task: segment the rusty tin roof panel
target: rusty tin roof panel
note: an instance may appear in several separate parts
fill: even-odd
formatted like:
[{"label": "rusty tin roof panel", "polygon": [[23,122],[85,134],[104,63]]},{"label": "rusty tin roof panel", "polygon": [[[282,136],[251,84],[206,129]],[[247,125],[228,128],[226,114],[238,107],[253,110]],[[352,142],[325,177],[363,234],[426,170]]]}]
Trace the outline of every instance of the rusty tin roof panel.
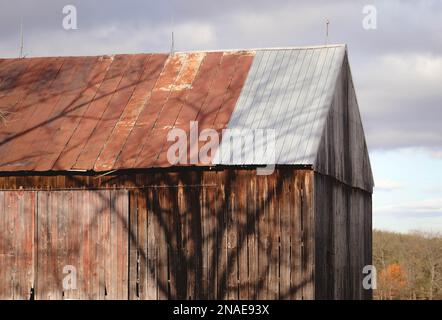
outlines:
[{"label": "rusty tin roof panel", "polygon": [[200,121],[203,127],[225,128],[235,105],[254,55],[245,51],[226,52],[200,52],[178,53],[172,55],[160,54],[117,55],[113,56],[12,59],[0,59],[0,110],[7,115],[5,124],[0,125],[0,171],[46,171],[85,170],[104,171],[123,169],[171,166],[167,160],[167,133],[172,128],[180,128],[189,133],[191,121]]}]

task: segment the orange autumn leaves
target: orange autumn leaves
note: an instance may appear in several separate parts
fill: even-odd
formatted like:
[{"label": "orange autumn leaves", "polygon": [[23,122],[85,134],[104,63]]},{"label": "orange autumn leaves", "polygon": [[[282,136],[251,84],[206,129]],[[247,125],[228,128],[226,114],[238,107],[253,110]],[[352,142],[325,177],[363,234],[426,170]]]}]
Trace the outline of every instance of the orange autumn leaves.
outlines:
[{"label": "orange autumn leaves", "polygon": [[384,298],[391,299],[399,295],[404,288],[406,288],[407,284],[406,274],[401,266],[397,263],[392,263],[394,264],[387,265],[380,273],[379,277],[380,287],[383,288],[383,294]]}]

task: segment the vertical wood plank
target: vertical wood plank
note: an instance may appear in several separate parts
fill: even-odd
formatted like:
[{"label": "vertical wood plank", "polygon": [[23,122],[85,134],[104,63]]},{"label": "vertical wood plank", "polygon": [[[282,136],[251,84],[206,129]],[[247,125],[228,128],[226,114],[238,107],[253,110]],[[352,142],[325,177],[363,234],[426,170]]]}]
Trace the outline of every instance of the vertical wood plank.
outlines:
[{"label": "vertical wood plank", "polygon": [[49,236],[47,228],[48,222],[48,207],[49,205],[48,200],[49,194],[45,192],[39,192],[38,195],[38,232],[37,230],[38,235],[37,250],[38,254],[37,269],[37,279],[35,291],[36,296],[36,300],[40,300],[47,299],[46,294],[48,289],[47,282],[48,278],[46,277],[47,273],[47,260],[48,252]]},{"label": "vertical wood plank", "polygon": [[301,228],[302,224],[301,218],[302,206],[302,177],[299,173],[293,176],[293,191],[291,198],[293,213],[290,224],[291,244],[291,262],[290,283],[291,299],[302,299],[302,288],[303,284],[302,273],[302,232]]},{"label": "vertical wood plank", "polygon": [[[211,282],[209,273],[210,271],[211,235],[211,231],[210,218],[211,214],[210,209],[211,205],[209,203],[210,193],[210,189],[206,187],[201,187],[201,215],[202,245],[202,264],[201,299],[207,299],[210,293],[209,287],[210,287],[209,283]],[[202,183],[203,185],[207,182],[207,178],[203,177]]]},{"label": "vertical wood plank", "polygon": [[34,286],[34,238],[35,198],[36,194],[34,192],[14,191],[8,191],[4,192],[0,192],[0,233],[0,292],[0,299],[13,299],[18,300],[29,299],[31,290]]},{"label": "vertical wood plank", "polygon": [[113,214],[111,208],[111,191],[106,189],[103,193],[103,199],[106,199],[107,201],[103,201],[103,204],[108,203],[109,205],[105,206],[103,217],[103,250],[104,280],[104,293],[105,299],[115,299],[113,289],[113,285],[111,281],[112,271],[112,255],[113,251],[112,250],[113,241],[111,237],[112,233],[112,226]]},{"label": "vertical wood plank", "polygon": [[[237,196],[234,186],[230,186],[226,189],[227,197],[226,195],[227,207],[227,270],[227,278],[228,300],[235,300],[239,299],[238,276],[238,233]],[[236,180],[236,176],[229,183],[233,184]]]},{"label": "vertical wood plank", "polygon": [[238,173],[237,182],[234,189],[235,189],[237,207],[233,214],[236,215],[237,227],[237,233],[238,237],[237,242],[237,253],[238,259],[237,263],[238,267],[238,292],[240,301],[248,299],[248,274],[247,251],[247,216],[246,205],[247,185],[244,181],[248,179],[248,171],[243,171]]},{"label": "vertical wood plank", "polygon": [[280,283],[279,281],[280,289],[280,299],[288,299],[290,296],[290,255],[291,219],[293,214],[290,201],[291,197],[291,187],[290,183],[291,179],[290,175],[284,170],[280,178],[282,186],[279,198],[280,205],[279,209],[280,215],[279,234],[280,232]]},{"label": "vertical wood plank", "polygon": [[250,171],[249,174],[250,180],[246,181],[247,191],[246,189],[247,221],[247,243],[248,265],[248,292],[249,294],[248,299],[257,299],[260,288],[259,285],[258,250],[258,240],[259,242],[257,231],[258,231],[260,210],[256,192],[256,176],[254,171]]},{"label": "vertical wood plank", "polygon": [[167,232],[167,217],[169,209],[168,208],[169,206],[167,196],[167,192],[166,188],[161,187],[157,189],[157,193],[159,206],[158,205],[159,211],[157,214],[158,218],[157,229],[156,229],[158,245],[158,259],[157,263],[158,273],[158,300],[164,300],[169,297],[168,267],[168,246],[166,234]]},{"label": "vertical wood plank", "polygon": [[6,220],[8,216],[7,212],[8,212],[5,201],[6,192],[0,192],[0,210],[5,213],[0,215],[0,265],[2,266],[0,269],[0,299],[5,301],[8,297],[7,292],[7,283],[6,270],[8,261],[7,260],[7,254],[6,243],[7,239],[6,224]]},{"label": "vertical wood plank", "polygon": [[147,299],[147,289],[149,273],[148,266],[148,236],[147,209],[146,204],[147,198],[145,189],[138,193],[137,202],[137,244],[138,264],[139,262],[138,268],[136,271],[139,275],[138,292],[138,299]]},{"label": "vertical wood plank", "polygon": [[204,217],[204,236],[203,240],[206,244],[206,262],[203,264],[207,270],[206,272],[207,282],[207,299],[216,299],[217,295],[217,283],[218,281],[217,272],[219,260],[218,244],[217,244],[219,228],[218,223],[218,217],[219,211],[218,206],[220,206],[219,200],[217,196],[219,192],[219,187],[217,184],[217,172],[206,172],[204,175],[204,184],[208,186],[203,188],[205,196],[204,200],[206,213]]},{"label": "vertical wood plank", "polygon": [[227,257],[228,253],[227,246],[227,214],[226,191],[226,186],[225,184],[227,179],[224,172],[217,172],[216,177],[219,187],[215,195],[216,197],[216,208],[217,230],[217,250],[218,254],[217,273],[217,299],[228,299],[228,285],[227,280],[228,272]]},{"label": "vertical wood plank", "polygon": [[147,232],[148,242],[147,275],[147,293],[146,298],[150,300],[156,300],[158,297],[157,278],[158,280],[157,265],[157,241],[159,241],[159,237],[157,234],[157,218],[155,210],[157,203],[156,190],[150,187],[147,191]]},{"label": "vertical wood plank", "polygon": [[120,252],[121,260],[119,274],[121,275],[120,290],[120,294],[119,299],[126,300],[128,299],[128,271],[129,267],[128,263],[129,255],[129,202],[128,191],[124,190],[117,191],[120,205],[119,206],[119,210],[121,218],[120,221],[119,231],[121,234],[121,254]]},{"label": "vertical wood plank", "polygon": [[109,233],[110,241],[110,245],[109,249],[110,253],[110,258],[109,281],[108,298],[114,300],[118,300],[118,281],[119,283],[118,274],[118,231],[118,212],[114,209],[117,205],[117,199],[114,193],[110,190],[110,209],[111,207],[110,216],[110,235]]},{"label": "vertical wood plank", "polygon": [[129,191],[129,226],[128,230],[129,240],[129,299],[134,300],[138,299],[138,269],[140,246],[142,245],[142,241],[139,241],[138,236],[138,191]]},{"label": "vertical wood plank", "polygon": [[279,178],[278,171],[276,171],[268,178],[269,188],[269,226],[270,230],[269,241],[269,274],[268,297],[270,299],[279,299],[279,266],[280,262],[279,255],[279,241],[280,237],[279,228],[279,220],[278,191]]}]

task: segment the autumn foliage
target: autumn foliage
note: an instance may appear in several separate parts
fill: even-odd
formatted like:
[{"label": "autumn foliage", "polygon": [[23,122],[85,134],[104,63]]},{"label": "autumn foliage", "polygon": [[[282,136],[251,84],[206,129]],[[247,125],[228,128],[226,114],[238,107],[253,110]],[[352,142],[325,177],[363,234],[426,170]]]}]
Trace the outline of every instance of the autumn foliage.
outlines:
[{"label": "autumn foliage", "polygon": [[389,265],[384,269],[380,272],[379,279],[379,284],[381,288],[379,293],[381,296],[381,298],[392,299],[399,296],[407,285],[406,277],[405,273],[400,265],[395,263]]},{"label": "autumn foliage", "polygon": [[422,299],[429,300],[442,299],[442,236],[435,234],[427,234],[419,233],[403,234],[380,231],[374,231],[373,236],[373,261],[377,271],[377,288],[373,292],[374,299]]}]

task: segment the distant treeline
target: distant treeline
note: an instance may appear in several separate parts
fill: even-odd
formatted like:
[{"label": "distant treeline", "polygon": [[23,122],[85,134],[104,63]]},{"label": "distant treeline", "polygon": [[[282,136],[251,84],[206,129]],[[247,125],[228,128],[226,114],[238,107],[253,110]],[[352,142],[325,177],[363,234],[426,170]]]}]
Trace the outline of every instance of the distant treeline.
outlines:
[{"label": "distant treeline", "polygon": [[373,293],[374,299],[442,299],[442,239],[441,235],[419,232],[408,234],[402,234],[375,230],[373,233],[373,261],[377,270],[377,288]]}]

